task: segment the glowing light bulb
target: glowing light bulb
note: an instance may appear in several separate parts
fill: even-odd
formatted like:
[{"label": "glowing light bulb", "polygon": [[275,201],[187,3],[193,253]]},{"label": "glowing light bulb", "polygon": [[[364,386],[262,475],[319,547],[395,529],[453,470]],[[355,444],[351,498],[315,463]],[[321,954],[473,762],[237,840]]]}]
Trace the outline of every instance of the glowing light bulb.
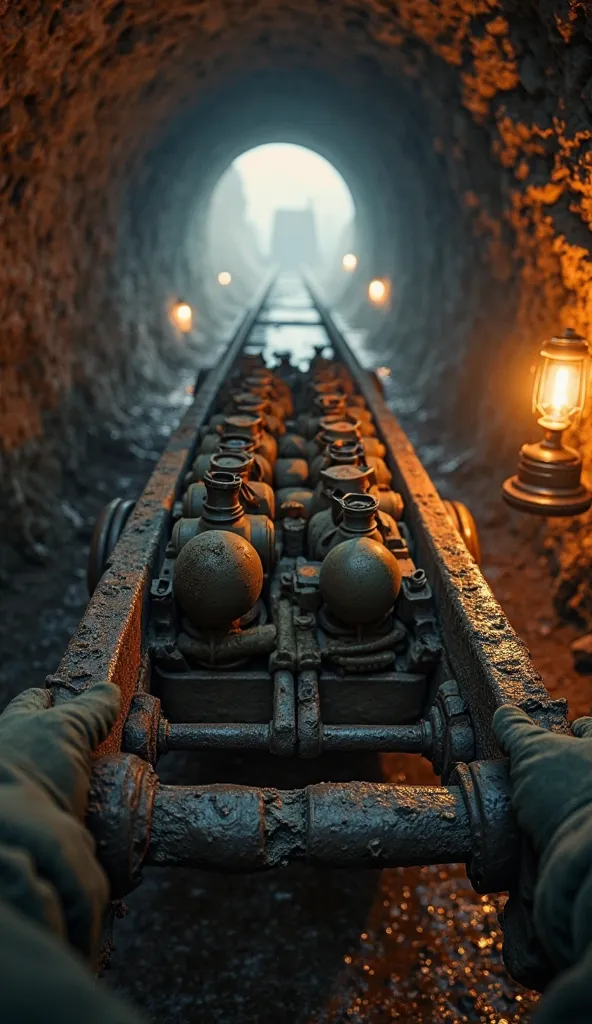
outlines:
[{"label": "glowing light bulb", "polygon": [[193,320],[193,314],[191,306],[187,303],[183,301],[179,301],[173,305],[170,315],[172,321],[179,331],[185,333],[191,331]]},{"label": "glowing light bulb", "polygon": [[368,286],[368,296],[370,301],[375,304],[378,305],[384,304],[388,298],[388,285],[386,281],[382,279],[373,279]]},{"label": "glowing light bulb", "polygon": [[347,272],[353,272],[357,267],[358,261],[356,255],[352,253],[347,253],[343,256],[342,263],[343,269]]},{"label": "glowing light bulb", "polygon": [[230,285],[232,280],[232,276],[230,272],[226,271],[222,271],[218,274],[217,279],[219,284],[224,287]]}]

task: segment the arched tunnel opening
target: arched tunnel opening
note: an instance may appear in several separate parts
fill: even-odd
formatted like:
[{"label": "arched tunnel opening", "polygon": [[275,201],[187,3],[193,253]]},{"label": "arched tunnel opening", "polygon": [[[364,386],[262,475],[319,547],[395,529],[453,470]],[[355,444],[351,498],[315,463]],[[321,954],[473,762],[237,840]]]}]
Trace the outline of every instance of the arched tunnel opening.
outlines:
[{"label": "arched tunnel opening", "polygon": [[[207,237],[213,276],[221,287],[229,287],[237,277],[241,280],[258,266],[270,267],[275,263],[283,270],[297,272],[302,264],[323,277],[326,286],[331,280],[334,288],[343,282],[343,256],[356,245],[355,203],[346,182],[329,162],[309,149],[291,144],[276,143],[260,146],[241,154],[224,172],[212,194],[207,223]],[[215,270],[221,267],[232,267],[228,272]]]},{"label": "arched tunnel opening", "polygon": [[[384,368],[389,381],[387,399],[443,497],[466,500],[479,525],[485,578],[538,665],[551,696],[569,698],[570,718],[587,711],[592,654],[591,513],[553,520],[524,516],[502,504],[500,485],[516,468],[519,445],[538,436],[531,405],[535,366],[543,341],[571,328],[589,343],[591,290],[592,14],[581,0],[521,4],[511,0],[403,0],[392,2],[105,0],[0,1],[0,505],[1,702],[51,675],[86,606],[86,562],[96,516],[112,497],[137,500],[171,433],[192,400],[195,375],[220,363],[234,329],[271,266],[307,265],[339,324],[346,324],[367,365]],[[473,896],[462,870],[388,870],[380,879],[330,872],[322,884],[312,872],[243,882],[187,872],[167,875],[166,899],[153,873],[133,900],[113,964],[113,983],[156,1020],[276,1021],[280,1012],[302,1021],[409,1019],[406,1004],[417,1006],[417,1020],[525,1020],[537,998],[504,974],[495,901]],[[589,403],[568,441],[582,457],[584,484],[590,484],[592,437]],[[381,755],[380,776],[416,779],[404,757]],[[170,313],[179,301],[191,308],[191,329],[179,330]],[[276,921],[284,949],[277,955]],[[438,917],[450,923],[446,941]]]},{"label": "arched tunnel opening", "polygon": [[[231,159],[249,148],[276,140],[311,148],[332,163],[347,182],[355,203],[362,261],[355,282],[369,281],[377,276],[394,282],[388,318],[372,310],[358,288],[352,287],[340,298],[343,309],[370,331],[375,349],[395,360],[402,391],[412,391],[423,405],[435,404],[434,415],[450,413],[463,392],[462,376],[470,339],[478,333],[481,338],[479,365],[488,349],[494,349],[500,329],[507,335],[513,316],[512,308],[492,326],[478,297],[493,296],[495,284],[485,259],[479,257],[480,246],[472,239],[464,195],[458,183],[449,180],[444,154],[434,151],[431,105],[400,76],[380,76],[378,86],[364,66],[354,86],[351,68],[343,68],[343,78],[324,74],[260,72],[224,88],[204,112],[197,106],[169,125],[141,165],[141,180],[130,185],[134,198],[130,209],[129,240],[124,235],[118,261],[124,278],[127,265],[144,265],[151,302],[140,300],[139,319],[163,306],[170,293],[183,292],[198,308],[205,297],[204,329],[209,323],[208,283],[187,246],[200,250],[206,230],[208,202],[216,181]],[[463,394],[467,430],[480,419],[476,401],[466,403],[475,393],[472,381]],[[504,310],[513,305],[506,286]],[[448,370],[455,387],[443,386]],[[150,256],[144,239],[150,233]]]}]

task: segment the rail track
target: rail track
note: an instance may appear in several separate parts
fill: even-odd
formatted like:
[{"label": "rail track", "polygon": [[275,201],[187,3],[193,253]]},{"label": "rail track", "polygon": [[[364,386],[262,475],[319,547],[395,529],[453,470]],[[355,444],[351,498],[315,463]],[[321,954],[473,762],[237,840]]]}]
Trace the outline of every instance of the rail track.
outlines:
[{"label": "rail track", "polygon": [[[301,860],[324,866],[375,867],[462,862],[479,893],[511,890],[518,871],[520,842],[509,806],[508,780],[490,729],[492,713],[501,703],[517,703],[548,728],[565,729],[565,702],[552,700],[478,569],[478,538],[470,513],[459,503],[443,503],[388,406],[377,373],[363,368],[309,281],[281,277],[267,282],[243,318],[219,364],[199,378],[194,399],[137,503],[110,502],[97,523],[89,567],[90,604],[55,674],[49,680],[56,701],[67,700],[100,679],[111,679],[123,692],[124,714],[96,760],[88,821],[117,899],[138,884],[143,865],[189,865],[221,871],[253,871]],[[407,752],[428,758],[443,784],[431,787],[329,782],[291,790],[222,784],[201,786],[161,785],[156,769],[159,756],[170,751],[264,751],[272,758],[316,758],[324,752]]]}]

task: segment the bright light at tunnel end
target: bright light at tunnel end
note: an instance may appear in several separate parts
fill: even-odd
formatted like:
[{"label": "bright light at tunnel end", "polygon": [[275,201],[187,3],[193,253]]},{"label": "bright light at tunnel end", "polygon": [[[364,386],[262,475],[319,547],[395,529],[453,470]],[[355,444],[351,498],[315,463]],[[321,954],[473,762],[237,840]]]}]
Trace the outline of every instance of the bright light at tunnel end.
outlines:
[{"label": "bright light at tunnel end", "polygon": [[170,317],[171,321],[176,328],[182,333],[186,333],[191,330],[193,322],[193,312],[191,307],[187,302],[181,301],[177,301],[171,306]]},{"label": "bright light at tunnel end", "polygon": [[230,272],[226,271],[222,271],[218,273],[217,278],[219,285],[225,287],[231,284],[232,280],[232,276]]},{"label": "bright light at tunnel end", "polygon": [[389,298],[390,288],[389,282],[385,279],[376,278],[371,281],[368,286],[368,297],[371,302],[376,305],[385,305]]},{"label": "bright light at tunnel end", "polygon": [[343,256],[342,263],[343,269],[347,272],[353,272],[357,267],[358,261],[356,255],[352,253],[347,253]]},{"label": "bright light at tunnel end", "polygon": [[[304,217],[308,210],[314,221],[318,262],[328,268],[334,266],[335,257],[340,263],[344,252],[354,245],[355,205],[349,187],[341,175],[331,163],[318,153],[304,146],[286,142],[273,142],[263,144],[245,152],[235,160],[232,166],[239,173],[246,203],[245,218],[252,225],[262,256],[274,260],[273,247],[276,216],[281,211],[300,211]],[[316,259],[307,258],[304,262],[315,263]],[[297,259],[296,265],[303,263],[302,259]]]}]

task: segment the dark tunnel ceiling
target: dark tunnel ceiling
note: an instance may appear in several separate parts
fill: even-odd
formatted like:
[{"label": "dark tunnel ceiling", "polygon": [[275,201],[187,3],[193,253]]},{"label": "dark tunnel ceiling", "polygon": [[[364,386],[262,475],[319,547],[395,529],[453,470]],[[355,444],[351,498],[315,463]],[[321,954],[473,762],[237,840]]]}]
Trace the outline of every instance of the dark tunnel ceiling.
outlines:
[{"label": "dark tunnel ceiling", "polygon": [[160,314],[172,290],[199,288],[199,279],[190,279],[183,231],[199,225],[214,181],[234,155],[255,144],[278,138],[311,146],[335,164],[351,187],[373,258],[402,285],[396,324],[386,325],[384,338],[406,357],[401,366],[418,393],[446,412],[472,394],[474,415],[486,420],[496,404],[491,385],[498,367],[526,366],[542,330],[563,318],[579,328],[587,325],[590,267],[587,250],[592,204],[588,178],[592,92],[591,24],[578,0],[542,3],[449,0],[253,2],[177,2],[170,0],[107,3],[91,0],[0,2],[1,131],[0,244],[3,383],[0,405],[0,435],[14,472],[45,456],[49,442],[43,421],[51,410],[52,444],[95,411],[108,418],[138,381],[158,377],[161,359],[170,357]]}]

